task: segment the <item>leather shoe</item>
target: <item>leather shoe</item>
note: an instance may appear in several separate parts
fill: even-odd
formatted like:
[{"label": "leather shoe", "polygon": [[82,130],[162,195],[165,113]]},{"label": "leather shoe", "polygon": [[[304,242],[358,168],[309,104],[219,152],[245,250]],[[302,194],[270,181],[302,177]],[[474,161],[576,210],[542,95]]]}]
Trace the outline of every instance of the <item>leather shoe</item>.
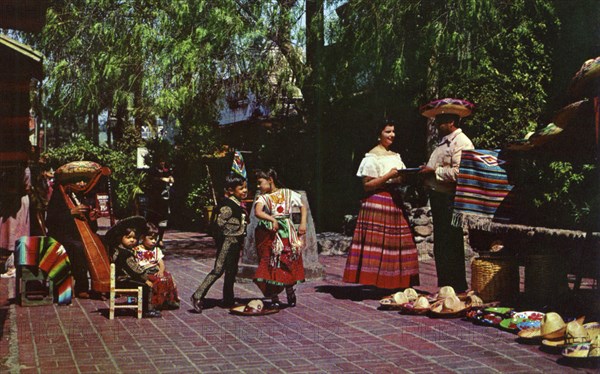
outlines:
[{"label": "leather shoe", "polygon": [[157,310],[152,310],[145,312],[143,315],[144,318],[158,318],[162,317],[161,312]]},{"label": "leather shoe", "polygon": [[90,299],[90,294],[88,292],[84,291],[77,293],[76,297],[82,299]]},{"label": "leather shoe", "polygon": [[202,313],[203,303],[202,299],[197,299],[192,295],[190,299],[191,302],[193,307],[197,314],[198,313]]}]

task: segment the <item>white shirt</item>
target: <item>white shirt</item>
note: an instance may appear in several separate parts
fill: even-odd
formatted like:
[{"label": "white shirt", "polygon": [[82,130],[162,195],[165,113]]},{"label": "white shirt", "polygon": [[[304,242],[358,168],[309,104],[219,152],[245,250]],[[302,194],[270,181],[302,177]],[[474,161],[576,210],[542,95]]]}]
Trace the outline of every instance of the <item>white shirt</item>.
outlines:
[{"label": "white shirt", "polygon": [[462,150],[472,150],[474,147],[471,141],[462,131],[462,129],[458,129],[450,134],[443,137],[431,155],[427,165],[435,170],[435,178],[427,178],[425,181],[426,186],[433,190],[444,193],[453,193],[455,189],[461,157]]},{"label": "white shirt", "polygon": [[[396,153],[383,155],[378,155],[371,153],[366,153],[360,165],[356,175],[361,178],[366,176],[368,177],[377,178],[384,175],[392,169],[406,169],[405,165],[401,159],[400,155]],[[387,181],[389,183],[399,182],[399,178],[394,178]]]}]

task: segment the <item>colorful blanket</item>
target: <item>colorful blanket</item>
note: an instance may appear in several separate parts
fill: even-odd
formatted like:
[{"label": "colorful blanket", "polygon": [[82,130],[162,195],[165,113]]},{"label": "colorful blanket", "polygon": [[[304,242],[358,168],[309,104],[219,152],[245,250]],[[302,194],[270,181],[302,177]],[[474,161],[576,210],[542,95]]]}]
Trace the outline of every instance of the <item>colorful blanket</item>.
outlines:
[{"label": "colorful blanket", "polygon": [[511,204],[507,198],[513,187],[509,182],[505,168],[507,161],[498,158],[498,150],[472,150],[462,152],[461,160],[453,208],[453,214],[452,225],[485,230],[489,230],[492,223],[509,223],[511,218]]},{"label": "colorful blanket", "polygon": [[50,237],[34,236],[23,236],[17,240],[15,248],[15,261],[16,265],[23,265],[36,266],[47,274],[49,278],[53,281],[55,287],[58,291],[58,304],[70,304],[72,297],[72,289],[73,281],[71,275],[71,267],[68,255],[64,247],[54,239]]}]

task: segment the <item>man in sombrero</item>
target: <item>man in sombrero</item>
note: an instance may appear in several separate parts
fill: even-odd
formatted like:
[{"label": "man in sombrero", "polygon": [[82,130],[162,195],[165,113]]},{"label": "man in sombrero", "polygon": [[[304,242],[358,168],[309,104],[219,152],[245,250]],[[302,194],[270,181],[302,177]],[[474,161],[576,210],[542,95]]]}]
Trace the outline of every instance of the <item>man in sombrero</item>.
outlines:
[{"label": "man in sombrero", "polygon": [[425,185],[429,189],[429,193],[434,229],[434,253],[438,282],[438,286],[452,286],[458,293],[467,289],[464,254],[464,244],[462,227],[453,227],[451,222],[454,197],[462,150],[470,150],[474,149],[472,142],[459,127],[460,119],[470,115],[474,105],[468,101],[456,99],[443,99],[434,101],[420,108],[422,115],[432,119],[438,132],[440,140],[426,165],[421,165],[419,174],[423,176]]}]

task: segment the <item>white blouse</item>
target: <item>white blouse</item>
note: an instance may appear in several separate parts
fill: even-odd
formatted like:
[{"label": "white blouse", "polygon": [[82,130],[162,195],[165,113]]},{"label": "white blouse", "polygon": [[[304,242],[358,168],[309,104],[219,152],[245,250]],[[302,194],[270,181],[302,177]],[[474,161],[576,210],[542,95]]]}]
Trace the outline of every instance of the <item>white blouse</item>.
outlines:
[{"label": "white blouse", "polygon": [[[376,155],[372,153],[366,153],[360,165],[356,175],[359,177],[368,177],[377,178],[383,176],[392,169],[405,169],[406,167],[398,153],[386,155]],[[386,183],[399,183],[401,178],[394,178],[387,181]]]}]

